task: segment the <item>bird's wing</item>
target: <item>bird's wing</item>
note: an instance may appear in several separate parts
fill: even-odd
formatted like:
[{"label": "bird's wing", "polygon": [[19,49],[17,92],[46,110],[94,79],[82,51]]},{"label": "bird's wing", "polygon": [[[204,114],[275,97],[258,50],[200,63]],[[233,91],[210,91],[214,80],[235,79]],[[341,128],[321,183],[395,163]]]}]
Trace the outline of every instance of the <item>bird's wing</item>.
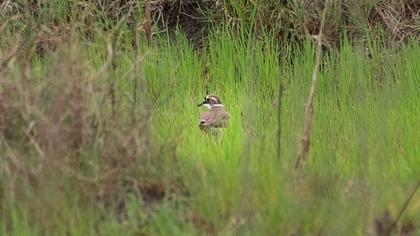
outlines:
[{"label": "bird's wing", "polygon": [[211,126],[214,122],[215,118],[213,113],[209,112],[204,112],[200,114],[200,126],[204,127]]},{"label": "bird's wing", "polygon": [[228,112],[224,111],[220,113],[219,112],[218,121],[219,124],[217,125],[220,127],[226,127],[228,124],[228,122],[230,118],[230,114]]},{"label": "bird's wing", "polygon": [[201,113],[200,118],[200,126],[205,127],[223,127],[227,126],[228,121],[230,117],[229,113],[228,113],[224,111],[222,112],[205,112]]}]

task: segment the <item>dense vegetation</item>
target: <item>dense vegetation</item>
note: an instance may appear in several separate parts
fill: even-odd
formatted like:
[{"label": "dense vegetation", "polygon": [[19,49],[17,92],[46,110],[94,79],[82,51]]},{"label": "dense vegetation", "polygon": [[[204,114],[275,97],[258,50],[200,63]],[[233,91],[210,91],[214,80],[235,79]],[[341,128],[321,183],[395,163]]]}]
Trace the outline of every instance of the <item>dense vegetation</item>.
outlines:
[{"label": "dense vegetation", "polygon": [[[420,235],[420,193],[414,191],[420,180],[420,51],[419,36],[420,4],[416,1],[338,1],[331,5],[325,25],[324,52],[316,90],[312,139],[307,164],[301,169],[294,169],[304,127],[306,98],[314,65],[314,37],[319,27],[319,14],[324,5],[321,1],[257,1],[150,1],[151,21],[149,26],[143,1],[23,1],[3,1],[0,5],[0,216],[0,235],[322,235]],[[198,116],[202,109],[195,107],[207,93],[219,95],[231,115],[231,121],[221,140],[202,133],[198,128]],[[152,27],[151,39],[147,39],[147,26]]]}]

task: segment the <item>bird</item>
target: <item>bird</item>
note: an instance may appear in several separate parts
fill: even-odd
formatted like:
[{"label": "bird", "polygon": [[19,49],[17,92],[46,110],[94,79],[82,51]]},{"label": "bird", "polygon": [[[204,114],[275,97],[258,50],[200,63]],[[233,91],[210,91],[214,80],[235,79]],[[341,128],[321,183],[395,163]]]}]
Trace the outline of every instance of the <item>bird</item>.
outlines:
[{"label": "bird", "polygon": [[209,111],[200,113],[200,120],[199,127],[203,132],[214,134],[220,137],[222,128],[226,128],[228,126],[230,115],[225,109],[219,97],[215,95],[208,95],[204,97],[204,101],[196,106],[198,107],[203,106],[209,109],[207,110]]}]

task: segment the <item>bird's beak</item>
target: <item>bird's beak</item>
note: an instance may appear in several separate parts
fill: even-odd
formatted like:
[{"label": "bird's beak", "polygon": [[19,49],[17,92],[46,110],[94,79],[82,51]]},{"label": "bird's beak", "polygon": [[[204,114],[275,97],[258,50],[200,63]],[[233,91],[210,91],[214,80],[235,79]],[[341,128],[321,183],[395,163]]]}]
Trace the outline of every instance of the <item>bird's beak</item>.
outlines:
[{"label": "bird's beak", "polygon": [[198,104],[197,107],[202,106],[204,103],[205,102]]}]

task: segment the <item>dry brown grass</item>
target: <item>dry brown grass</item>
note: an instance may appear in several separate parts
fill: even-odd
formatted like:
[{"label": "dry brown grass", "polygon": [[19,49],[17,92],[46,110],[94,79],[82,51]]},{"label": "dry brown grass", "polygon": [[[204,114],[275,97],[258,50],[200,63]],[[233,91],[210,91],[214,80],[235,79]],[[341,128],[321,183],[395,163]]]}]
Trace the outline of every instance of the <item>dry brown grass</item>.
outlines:
[{"label": "dry brown grass", "polygon": [[420,2],[412,0],[404,1],[393,1],[379,1],[374,7],[371,12],[370,17],[369,25],[372,26],[382,25],[388,33],[393,41],[401,41],[405,42],[411,37],[420,37]]},{"label": "dry brown grass", "polygon": [[[72,45],[63,44],[52,54],[50,66],[42,77],[36,77],[30,61],[22,54],[25,50],[15,54],[0,75],[0,154],[2,158],[0,162],[0,173],[2,186],[8,186],[8,197],[25,199],[44,191],[56,193],[71,191],[73,196],[79,196],[87,202],[95,201],[113,209],[115,213],[122,213],[125,208],[125,201],[133,194],[143,198],[146,204],[155,201],[160,201],[170,192],[186,191],[175,171],[168,175],[161,174],[166,172],[164,162],[171,162],[171,166],[176,165],[176,158],[163,161],[164,152],[173,151],[154,144],[150,131],[150,111],[142,110],[135,121],[130,114],[135,111],[124,110],[131,106],[122,105],[123,101],[115,100],[115,120],[112,122],[112,106],[110,101],[109,80],[100,78],[90,71],[83,50],[73,43]],[[50,179],[50,176],[61,176],[62,180]],[[42,207],[35,207],[36,211],[42,211]],[[45,202],[40,204],[49,205]]]},{"label": "dry brown grass", "polygon": [[[245,2],[209,0],[205,1],[187,0],[170,0],[136,1],[132,0],[100,1],[82,1],[75,5],[61,6],[69,11],[62,15],[46,10],[54,8],[53,4],[35,0],[14,4],[7,1],[0,6],[6,19],[15,16],[19,16],[19,21],[41,25],[44,30],[37,46],[37,50],[42,51],[56,48],[59,42],[65,38],[70,30],[74,30],[87,38],[92,38],[98,30],[111,30],[117,25],[124,25],[136,32],[143,30],[148,38],[158,34],[173,32],[178,28],[182,30],[190,41],[201,46],[212,25],[222,25],[227,24],[234,28],[252,29],[258,32],[270,32],[280,40],[295,40],[301,42],[318,33],[320,24],[320,13],[325,5],[325,0],[309,1],[281,1],[267,0],[255,2],[251,1]],[[420,3],[415,0],[372,0],[368,1],[358,0],[347,0],[345,1],[334,1],[331,5],[331,10],[326,17],[323,41],[324,45],[339,45],[344,32],[352,40],[356,41],[365,40],[366,30],[375,34],[383,32],[390,41],[405,42],[410,38],[420,38]],[[142,21],[148,23],[141,26]]]}]

